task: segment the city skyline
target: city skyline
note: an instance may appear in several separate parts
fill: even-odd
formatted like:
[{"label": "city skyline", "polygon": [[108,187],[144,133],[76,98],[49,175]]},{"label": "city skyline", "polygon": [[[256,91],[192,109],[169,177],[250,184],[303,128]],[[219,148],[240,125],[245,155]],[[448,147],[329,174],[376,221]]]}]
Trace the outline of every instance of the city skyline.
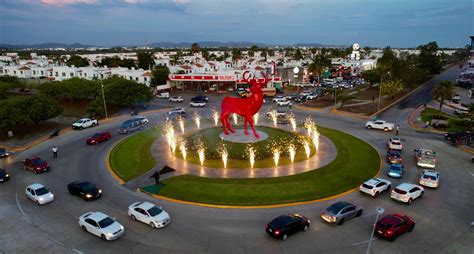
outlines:
[{"label": "city skyline", "polygon": [[187,0],[124,0],[120,1],[104,0],[21,0],[19,1],[4,1],[0,6],[2,13],[0,25],[0,43],[11,44],[36,44],[52,42],[69,44],[78,43],[99,46],[134,45],[144,45],[156,42],[180,42],[213,41],[221,42],[242,41],[275,45],[290,45],[300,43],[316,43],[334,45],[349,45],[358,41],[362,46],[383,47],[413,47],[433,41],[437,41],[440,47],[461,47],[467,44],[467,37],[473,33],[472,16],[473,9],[470,1],[460,0],[455,3],[439,1],[397,1],[381,3],[373,0],[355,1],[284,1],[280,0],[228,1],[203,0],[199,1]]}]

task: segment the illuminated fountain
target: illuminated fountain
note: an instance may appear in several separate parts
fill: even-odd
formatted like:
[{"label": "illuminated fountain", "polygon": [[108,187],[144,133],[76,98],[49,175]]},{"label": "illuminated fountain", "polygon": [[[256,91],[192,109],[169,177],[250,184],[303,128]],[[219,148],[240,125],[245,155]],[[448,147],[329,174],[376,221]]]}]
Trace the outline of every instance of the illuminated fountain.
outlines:
[{"label": "illuminated fountain", "polygon": [[183,157],[183,159],[186,159],[187,152],[186,149],[187,149],[186,145],[186,141],[184,140],[180,140],[179,144],[179,148],[181,153]]},{"label": "illuminated fountain", "polygon": [[289,114],[289,121],[292,127],[293,131],[296,131],[297,127],[295,116],[293,114]]},{"label": "illuminated fountain", "polygon": [[248,144],[246,148],[247,153],[248,155],[251,168],[253,168],[255,163],[255,148],[250,144]]},{"label": "illuminated fountain", "polygon": [[273,123],[274,127],[277,127],[277,111],[275,110],[271,110],[269,113],[271,119]]},{"label": "illuminated fountain", "polygon": [[259,115],[258,111],[257,113],[253,115],[253,119],[254,125],[258,125]]},{"label": "illuminated fountain", "polygon": [[278,166],[279,161],[280,157],[280,153],[281,153],[279,148],[276,147],[272,149],[273,157],[274,162],[275,166]]},{"label": "illuminated fountain", "polygon": [[214,109],[212,109],[212,117],[214,121],[214,125],[217,126],[219,121],[219,113]]},{"label": "illuminated fountain", "polygon": [[238,122],[237,114],[233,113],[232,116],[235,126],[236,124],[237,126]]},{"label": "illuminated fountain", "polygon": [[220,143],[222,144],[218,147],[218,152],[221,156],[222,161],[225,169],[226,168],[227,168],[228,155],[229,155],[224,143]]},{"label": "illuminated fountain", "polygon": [[295,156],[296,152],[296,148],[294,144],[290,144],[288,147],[288,152],[290,156],[291,163],[295,162],[294,161]]},{"label": "illuminated fountain", "polygon": [[169,147],[172,153],[174,154],[176,150],[177,144],[177,139],[174,128],[171,122],[170,121],[166,121],[163,128],[165,137]]},{"label": "illuminated fountain", "polygon": [[316,152],[318,152],[319,148],[319,135],[320,135],[316,128],[315,128],[313,132],[312,139],[313,144],[315,148]]},{"label": "illuminated fountain", "polygon": [[178,117],[177,120],[177,122],[180,128],[182,133],[183,133],[185,132],[184,121],[182,117]]},{"label": "illuminated fountain", "polygon": [[313,130],[315,127],[315,125],[312,119],[308,117],[308,118],[305,119],[304,123],[304,127],[307,131],[308,138],[309,137],[313,136],[311,135],[313,131]]},{"label": "illuminated fountain", "polygon": [[303,145],[307,158],[309,159],[311,152],[310,146],[308,141],[306,140],[303,141]]},{"label": "illuminated fountain", "polygon": [[201,117],[199,113],[198,112],[194,112],[193,117],[194,121],[196,125],[197,129],[200,129],[201,119]]},{"label": "illuminated fountain", "polygon": [[205,148],[202,142],[200,141],[202,140],[198,140],[197,145],[197,151],[201,167],[204,163],[205,159]]}]

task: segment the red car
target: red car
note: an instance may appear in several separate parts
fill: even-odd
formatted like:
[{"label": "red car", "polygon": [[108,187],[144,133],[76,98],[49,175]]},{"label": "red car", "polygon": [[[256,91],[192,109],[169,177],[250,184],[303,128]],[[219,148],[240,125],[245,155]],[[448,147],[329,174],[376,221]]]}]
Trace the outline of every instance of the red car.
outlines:
[{"label": "red car", "polygon": [[108,132],[103,132],[101,133],[97,133],[95,134],[91,137],[87,139],[87,144],[91,144],[92,145],[100,143],[108,140],[111,139],[112,135]]},{"label": "red car", "polygon": [[414,229],[416,221],[406,215],[400,214],[392,214],[384,217],[377,222],[375,229],[375,234],[383,238],[393,241],[399,236],[406,232],[410,232]]},{"label": "red car", "polygon": [[394,164],[402,164],[403,160],[402,159],[401,152],[402,151],[398,150],[389,149],[387,152],[386,158],[389,163]]},{"label": "red car", "polygon": [[35,173],[35,174],[40,173],[42,173],[50,169],[50,168],[47,162],[36,156],[32,156],[23,160],[23,166],[25,170],[29,170]]}]

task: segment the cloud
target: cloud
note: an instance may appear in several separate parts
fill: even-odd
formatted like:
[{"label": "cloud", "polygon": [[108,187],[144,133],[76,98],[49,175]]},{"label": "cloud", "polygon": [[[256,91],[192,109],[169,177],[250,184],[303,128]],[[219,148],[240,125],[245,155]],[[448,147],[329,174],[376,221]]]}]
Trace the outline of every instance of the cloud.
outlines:
[{"label": "cloud", "polygon": [[46,5],[61,6],[69,5],[74,4],[92,4],[96,2],[96,0],[40,0],[41,3]]}]

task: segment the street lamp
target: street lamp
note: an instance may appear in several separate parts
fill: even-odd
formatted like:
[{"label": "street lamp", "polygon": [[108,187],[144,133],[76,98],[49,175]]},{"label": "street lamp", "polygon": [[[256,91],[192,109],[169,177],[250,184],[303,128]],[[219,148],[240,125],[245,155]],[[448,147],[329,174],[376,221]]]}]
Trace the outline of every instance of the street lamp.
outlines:
[{"label": "street lamp", "polygon": [[[381,110],[380,109],[381,100],[381,96],[382,92],[381,93],[383,82],[384,73],[382,73],[381,77],[381,81],[379,85],[379,95],[378,102],[377,111]],[[390,75],[390,72],[385,73],[388,75]]]},{"label": "street lamp", "polygon": [[106,104],[105,97],[104,88],[102,80],[103,78],[103,70],[99,70],[97,71],[100,75],[100,79],[102,95],[104,106],[105,116],[107,120],[108,116]]},{"label": "street lamp", "polygon": [[371,246],[374,233],[377,221],[378,221],[379,216],[383,213],[384,213],[384,208],[378,207],[376,209],[376,217],[372,230],[370,238],[368,243],[368,247],[366,253],[366,254],[370,254],[371,250]]}]

